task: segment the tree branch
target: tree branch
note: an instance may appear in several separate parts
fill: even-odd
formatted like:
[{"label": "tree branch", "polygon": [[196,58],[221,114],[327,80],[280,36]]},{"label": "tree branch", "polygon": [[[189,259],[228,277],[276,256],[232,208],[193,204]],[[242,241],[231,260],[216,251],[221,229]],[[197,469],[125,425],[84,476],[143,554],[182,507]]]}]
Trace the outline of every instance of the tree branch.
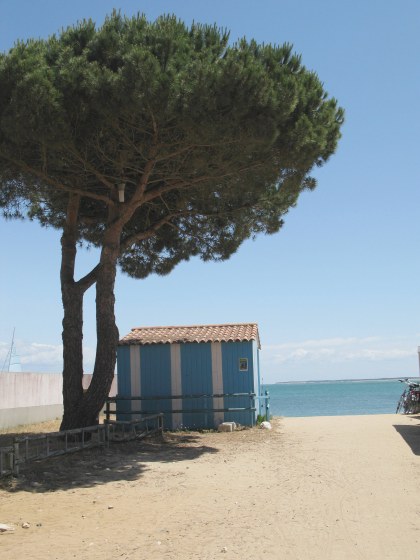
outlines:
[{"label": "tree branch", "polygon": [[246,203],[236,207],[232,210],[224,211],[225,212],[219,210],[212,212],[176,211],[171,213],[154,223],[153,225],[143,232],[136,234],[130,236],[121,242],[121,254],[129,247],[135,243],[150,238],[163,226],[168,224],[185,234],[185,233],[180,227],[170,222],[174,218],[191,216],[195,215],[205,217],[216,217],[231,215],[242,210],[251,208],[256,206],[249,203]]},{"label": "tree branch", "polygon": [[100,195],[85,190],[67,186],[59,182],[44,172],[30,166],[19,160],[5,156],[0,153],[0,157],[12,163],[25,172],[41,179],[50,186],[62,191],[79,195],[90,199],[102,201],[109,206],[115,203],[108,197],[104,195]]},{"label": "tree branch", "polygon": [[77,286],[78,285],[85,291],[88,289],[96,282],[98,274],[100,267],[99,263],[87,274],[76,282]]},{"label": "tree branch", "polygon": [[162,186],[146,190],[142,202],[145,203],[155,199],[165,193],[175,189],[187,189],[203,182],[210,180],[217,181],[234,175],[243,173],[262,166],[261,162],[237,170],[219,175],[206,175],[193,180],[176,182],[168,184],[166,183]]},{"label": "tree branch", "polygon": [[151,237],[163,226],[170,223],[173,218],[182,215],[179,211],[168,215],[154,223],[153,225],[143,232],[129,236],[123,241],[122,241],[120,246],[121,250],[120,253],[122,253],[132,245],[137,242],[142,241]]},{"label": "tree branch", "polygon": [[83,158],[81,154],[74,148],[68,151],[73,154],[79,162],[83,164],[85,168],[91,172],[103,185],[110,189],[114,189],[115,185],[111,182],[90,163],[90,162]]}]

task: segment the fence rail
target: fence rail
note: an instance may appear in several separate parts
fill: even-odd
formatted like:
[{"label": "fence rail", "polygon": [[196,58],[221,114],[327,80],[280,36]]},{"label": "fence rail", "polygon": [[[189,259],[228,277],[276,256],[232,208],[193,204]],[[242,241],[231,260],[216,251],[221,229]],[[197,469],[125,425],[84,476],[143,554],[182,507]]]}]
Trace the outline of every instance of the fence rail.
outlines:
[{"label": "fence rail", "polygon": [[139,419],[128,421],[117,421],[106,419],[104,424],[108,426],[109,432],[109,441],[118,441],[132,439],[141,439],[155,433],[163,433],[163,413],[154,414],[151,414]]},{"label": "fence rail", "polygon": [[[155,414],[157,410],[149,410],[145,409],[139,410],[123,410],[118,408],[118,403],[138,401],[160,401],[183,400],[200,400],[205,404],[200,408],[177,408],[163,411],[167,414],[183,413],[194,414],[220,412],[249,412],[251,415],[257,411],[256,400],[262,401],[262,409],[265,413],[265,416],[268,420],[270,416],[269,407],[269,394],[266,390],[264,395],[257,395],[254,393],[235,393],[201,394],[172,395],[160,396],[117,396],[107,399],[105,405],[105,412],[106,422],[111,422],[111,416],[117,416],[126,417]],[[215,407],[209,405],[205,407],[206,399],[225,398],[238,398],[249,397],[249,406],[236,407],[232,406],[227,406]],[[111,405],[116,405],[112,409]]]},{"label": "fence rail", "polygon": [[127,422],[117,421],[105,422],[104,424],[76,429],[30,436],[19,436],[14,438],[12,445],[0,447],[0,477],[12,474],[17,477],[21,465],[31,461],[35,461],[100,446],[109,446],[110,442],[126,441],[132,439],[139,439],[163,431],[163,414],[153,414],[140,419]]},{"label": "fence rail", "polygon": [[117,395],[117,396],[108,398],[107,402],[125,401],[140,400],[138,401],[147,400],[165,400],[188,399],[211,398],[234,397],[256,397],[255,393],[244,392],[242,393],[231,393],[209,394],[192,394],[178,395],[156,396],[132,396],[126,397]]}]

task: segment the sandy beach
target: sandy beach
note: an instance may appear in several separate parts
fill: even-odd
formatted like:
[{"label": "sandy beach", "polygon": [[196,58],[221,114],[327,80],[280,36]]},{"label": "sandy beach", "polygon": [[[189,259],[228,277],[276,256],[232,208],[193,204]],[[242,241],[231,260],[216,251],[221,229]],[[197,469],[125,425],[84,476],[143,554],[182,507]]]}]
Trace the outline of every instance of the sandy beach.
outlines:
[{"label": "sandy beach", "polygon": [[126,560],[175,559],[245,559],[338,560],[419,560],[420,553],[420,418],[391,415],[295,418],[276,418],[270,431],[255,428],[231,433],[166,433],[162,440],[146,441],[114,446],[109,450],[98,450],[36,463],[11,485],[3,482],[0,491],[0,522],[15,527],[13,532],[0,534],[1,558]]}]

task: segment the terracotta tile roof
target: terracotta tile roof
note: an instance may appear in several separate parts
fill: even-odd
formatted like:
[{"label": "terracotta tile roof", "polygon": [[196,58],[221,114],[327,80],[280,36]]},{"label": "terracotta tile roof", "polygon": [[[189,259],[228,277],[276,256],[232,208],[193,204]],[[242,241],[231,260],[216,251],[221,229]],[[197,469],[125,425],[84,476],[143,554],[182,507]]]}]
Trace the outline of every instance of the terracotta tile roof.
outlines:
[{"label": "terracotta tile roof", "polygon": [[201,342],[216,342],[245,341],[256,340],[259,348],[260,343],[257,323],[233,323],[231,324],[207,325],[179,326],[141,327],[132,329],[130,333],[123,337],[119,342],[120,345],[128,345],[132,344],[137,345],[166,343]]}]

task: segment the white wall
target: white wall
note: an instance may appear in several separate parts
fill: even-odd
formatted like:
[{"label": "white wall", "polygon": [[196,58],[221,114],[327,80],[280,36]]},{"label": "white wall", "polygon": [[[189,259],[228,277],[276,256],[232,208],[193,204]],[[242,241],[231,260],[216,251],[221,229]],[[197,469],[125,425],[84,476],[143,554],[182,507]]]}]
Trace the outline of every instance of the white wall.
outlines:
[{"label": "white wall", "polygon": [[[0,373],[0,428],[8,428],[23,424],[50,420],[61,416],[63,411],[62,398],[62,375],[55,373],[39,373],[24,372],[20,373]],[[84,387],[88,388],[92,376],[86,373],[83,380]],[[116,394],[116,381],[114,377],[113,385],[110,392],[111,397]]]}]

